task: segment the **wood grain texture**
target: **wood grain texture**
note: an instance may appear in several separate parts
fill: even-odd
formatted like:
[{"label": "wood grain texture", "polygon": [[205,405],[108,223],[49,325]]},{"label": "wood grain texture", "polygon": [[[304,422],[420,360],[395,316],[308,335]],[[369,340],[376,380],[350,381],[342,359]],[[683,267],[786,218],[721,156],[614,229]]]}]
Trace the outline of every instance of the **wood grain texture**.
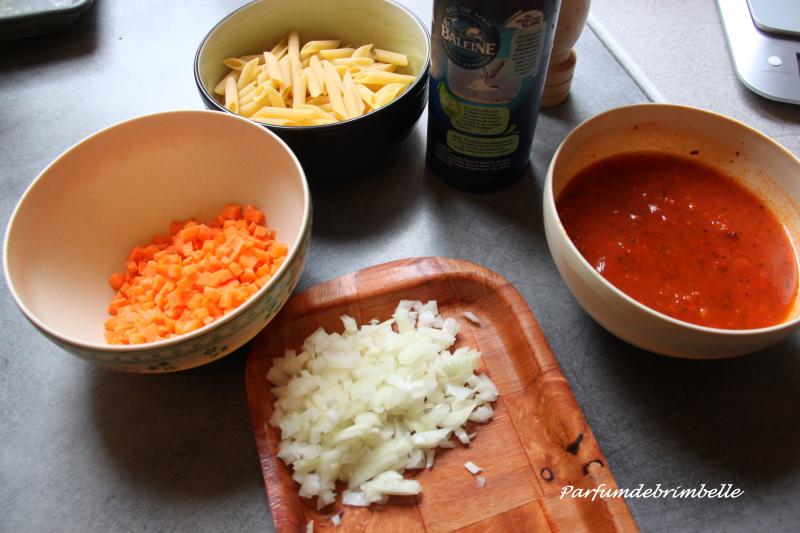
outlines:
[{"label": "wood grain texture", "polygon": [[[477,265],[459,260],[427,257],[395,261],[327,281],[291,298],[279,315],[252,341],[246,372],[248,401],[269,502],[277,532],[303,531],[307,522],[313,518],[316,531],[334,531],[330,517],[343,509],[342,523],[336,531],[425,532],[578,531],[637,531],[636,526],[623,499],[560,498],[563,486],[617,488],[611,472],[531,311],[519,292],[507,280]],[[441,315],[454,317],[462,327],[456,345],[474,346],[483,353],[480,368],[497,384],[500,394],[491,423],[476,426],[477,436],[468,447],[439,450],[432,470],[407,472],[421,483],[424,491],[418,497],[391,497],[387,505],[364,508],[342,507],[340,500],[317,513],[314,500],[300,498],[289,468],[276,457],[281,431],[268,425],[273,402],[266,376],[272,357],[282,355],[285,349],[296,349],[318,327],[341,332],[340,314],[350,314],[361,324],[373,318],[388,319],[401,299],[438,300]],[[463,464],[470,459],[483,468],[486,485],[481,489]],[[462,315],[469,310],[481,319],[481,326],[469,322]]]}]

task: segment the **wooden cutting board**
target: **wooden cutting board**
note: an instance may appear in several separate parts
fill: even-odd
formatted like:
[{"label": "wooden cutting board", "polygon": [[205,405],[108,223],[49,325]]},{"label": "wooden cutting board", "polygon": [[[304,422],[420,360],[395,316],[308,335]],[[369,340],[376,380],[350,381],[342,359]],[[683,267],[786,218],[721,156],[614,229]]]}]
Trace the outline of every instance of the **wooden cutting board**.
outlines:
[{"label": "wooden cutting board", "polygon": [[[636,526],[623,499],[561,498],[561,488],[568,485],[586,489],[601,486],[617,488],[606,461],[532,313],[522,296],[508,281],[489,270],[465,261],[431,257],[396,261],[366,269],[319,284],[291,298],[281,312],[251,343],[246,375],[249,406],[268,498],[277,532],[304,531],[308,521],[314,519],[315,531],[334,531],[330,517],[344,509],[338,532],[425,532],[610,531],[637,531]],[[329,331],[343,331],[339,315],[350,314],[361,324],[375,318],[388,320],[400,299],[438,300],[441,315],[455,317],[462,327],[456,346],[472,345],[482,352],[481,368],[497,385],[500,392],[492,422],[477,426],[477,435],[470,446],[438,451],[432,470],[406,472],[422,483],[422,494],[415,497],[391,497],[387,505],[367,508],[342,507],[340,500],[317,513],[314,500],[300,498],[289,467],[276,457],[281,432],[268,424],[274,405],[266,375],[272,357],[282,355],[285,349],[299,349],[304,339],[320,326]],[[482,489],[463,465],[470,460],[482,467],[486,483]],[[478,326],[462,317],[465,311],[472,311],[482,322]]]}]

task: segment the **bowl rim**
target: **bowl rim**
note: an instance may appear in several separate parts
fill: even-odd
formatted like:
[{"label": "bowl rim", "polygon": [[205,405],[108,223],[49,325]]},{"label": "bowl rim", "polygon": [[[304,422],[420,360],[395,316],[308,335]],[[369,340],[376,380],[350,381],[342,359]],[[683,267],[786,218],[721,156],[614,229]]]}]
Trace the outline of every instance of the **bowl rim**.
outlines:
[{"label": "bowl rim", "polygon": [[[128,353],[147,352],[172,347],[203,336],[220,326],[233,321],[253,305],[277,283],[303,247],[301,240],[308,234],[311,223],[311,196],[305,173],[297,157],[284,141],[274,133],[242,117],[210,110],[194,110],[188,109],[167,111],[141,115],[112,124],[85,137],[66,149],[55,158],[38,174],[21,195],[10,216],[3,241],[3,258],[2,263],[8,288],[15,302],[28,320],[37,328],[61,342],[86,350],[108,353]],[[235,120],[266,134],[288,154],[299,174],[303,195],[303,210],[301,223],[296,242],[289,250],[286,259],[265,285],[239,306],[226,315],[193,331],[153,342],[130,345],[116,345],[82,341],[55,330],[36,316],[24,303],[18,293],[9,269],[9,260],[10,238],[16,223],[18,213],[32,191],[42,180],[45,175],[66,156],[83,145],[117,128],[126,126],[132,123],[163,117],[201,114],[226,120]]]},{"label": "bowl rim", "polygon": [[203,100],[211,104],[217,110],[228,114],[237,116],[263,127],[280,132],[315,131],[323,131],[340,127],[387,111],[427,80],[431,59],[431,37],[426,25],[422,21],[412,10],[400,4],[394,0],[378,0],[398,7],[413,19],[421,29],[425,37],[426,56],[425,61],[416,78],[403,93],[389,103],[370,113],[357,117],[339,121],[329,124],[313,126],[282,126],[262,123],[232,112],[218,102],[216,98],[208,91],[200,79],[199,66],[200,55],[210,36],[222,25],[240,11],[247,9],[253,5],[268,0],[254,0],[234,10],[217,22],[206,34],[201,41],[196,51],[193,65],[194,79]]},{"label": "bowl rim", "polygon": [[[738,127],[750,134],[760,138],[789,157],[800,169],[800,159],[785,147],[764,133],[736,119],[720,113],[688,105],[657,102],[646,102],[620,106],[604,111],[585,120],[573,128],[557,147],[549,163],[545,179],[543,201],[545,211],[550,211],[554,218],[559,235],[565,240],[571,253],[577,257],[581,266],[591,272],[592,277],[599,281],[604,288],[634,307],[646,314],[674,325],[699,332],[725,336],[741,337],[768,334],[795,327],[800,323],[800,316],[766,327],[746,329],[728,329],[705,326],[681,320],[656,310],[638,301],[617,287],[597,272],[579,251],[567,233],[558,214],[553,186],[553,173],[555,165],[565,145],[581,130],[593,122],[603,120],[609,116],[630,111],[639,108],[651,108],[678,109],[728,123],[733,127]],[[795,255],[800,272],[800,252],[796,243],[792,242]],[[800,298],[800,281],[798,281],[798,291],[795,296],[795,301]],[[788,195],[783,188],[775,184],[779,189]]]}]

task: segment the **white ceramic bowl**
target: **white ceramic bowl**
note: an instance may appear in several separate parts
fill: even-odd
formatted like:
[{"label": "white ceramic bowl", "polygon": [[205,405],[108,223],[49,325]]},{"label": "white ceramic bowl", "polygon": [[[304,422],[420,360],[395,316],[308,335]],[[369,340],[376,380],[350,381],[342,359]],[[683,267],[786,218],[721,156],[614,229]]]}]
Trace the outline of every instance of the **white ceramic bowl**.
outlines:
[{"label": "white ceramic bowl", "polygon": [[[59,346],[82,358],[114,370],[143,373],[182,370],[204,364],[224,356],[254,337],[281,308],[298,282],[307,254],[311,222],[310,196],[302,168],[288,147],[270,131],[244,119],[212,111],[176,111],[141,117],[114,125],[89,137],[64,152],[39,175],[24,194],[11,217],[4,244],[4,265],[7,281],[15,301],[32,324]],[[194,217],[202,221],[212,218],[228,203],[250,203],[265,211],[268,225],[276,230],[278,239],[289,246],[289,256],[270,281],[234,312],[188,334],[148,344],[128,346],[106,345],[103,335],[103,322],[108,318],[107,307],[114,293],[106,281],[110,274],[124,269],[124,262],[133,245],[149,242],[154,234],[166,232],[170,221]]]},{"label": "white ceramic bowl", "polygon": [[555,200],[571,177],[597,159],[632,151],[656,151],[687,156],[693,150],[700,151],[695,157],[731,176],[766,202],[788,228],[796,250],[800,239],[800,161],[786,149],[760,132],[730,118],[701,109],[669,104],[642,104],[613,109],[587,120],[572,131],[555,152],[546,176],[543,205],[545,230],[549,248],[561,276],[582,307],[598,322],[616,336],[643,349],[670,356],[698,359],[722,358],[754,352],[782,340],[800,327],[800,305],[796,302],[788,320],[775,326],[748,330],[728,330],[698,326],[669,317],[636,301],[615,287],[593,269],[570,240],[558,217]]}]

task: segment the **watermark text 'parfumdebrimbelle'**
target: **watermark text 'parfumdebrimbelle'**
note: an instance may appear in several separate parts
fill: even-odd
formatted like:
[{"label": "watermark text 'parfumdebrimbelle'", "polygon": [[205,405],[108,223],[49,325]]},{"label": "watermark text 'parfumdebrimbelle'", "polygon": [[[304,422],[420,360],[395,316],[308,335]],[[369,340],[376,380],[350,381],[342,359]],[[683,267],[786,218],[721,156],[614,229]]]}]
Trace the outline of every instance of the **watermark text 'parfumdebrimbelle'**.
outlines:
[{"label": "watermark text 'parfumdebrimbelle'", "polygon": [[680,485],[672,488],[662,488],[662,484],[647,488],[642,484],[635,488],[610,488],[604,482],[593,488],[582,488],[566,485],[561,489],[560,498],[570,497],[575,498],[586,498],[594,501],[598,498],[652,498],[695,499],[701,498],[716,499],[735,499],[744,494],[744,490],[735,487],[731,484],[721,484],[710,488],[704,483],[697,487],[686,488]]}]

